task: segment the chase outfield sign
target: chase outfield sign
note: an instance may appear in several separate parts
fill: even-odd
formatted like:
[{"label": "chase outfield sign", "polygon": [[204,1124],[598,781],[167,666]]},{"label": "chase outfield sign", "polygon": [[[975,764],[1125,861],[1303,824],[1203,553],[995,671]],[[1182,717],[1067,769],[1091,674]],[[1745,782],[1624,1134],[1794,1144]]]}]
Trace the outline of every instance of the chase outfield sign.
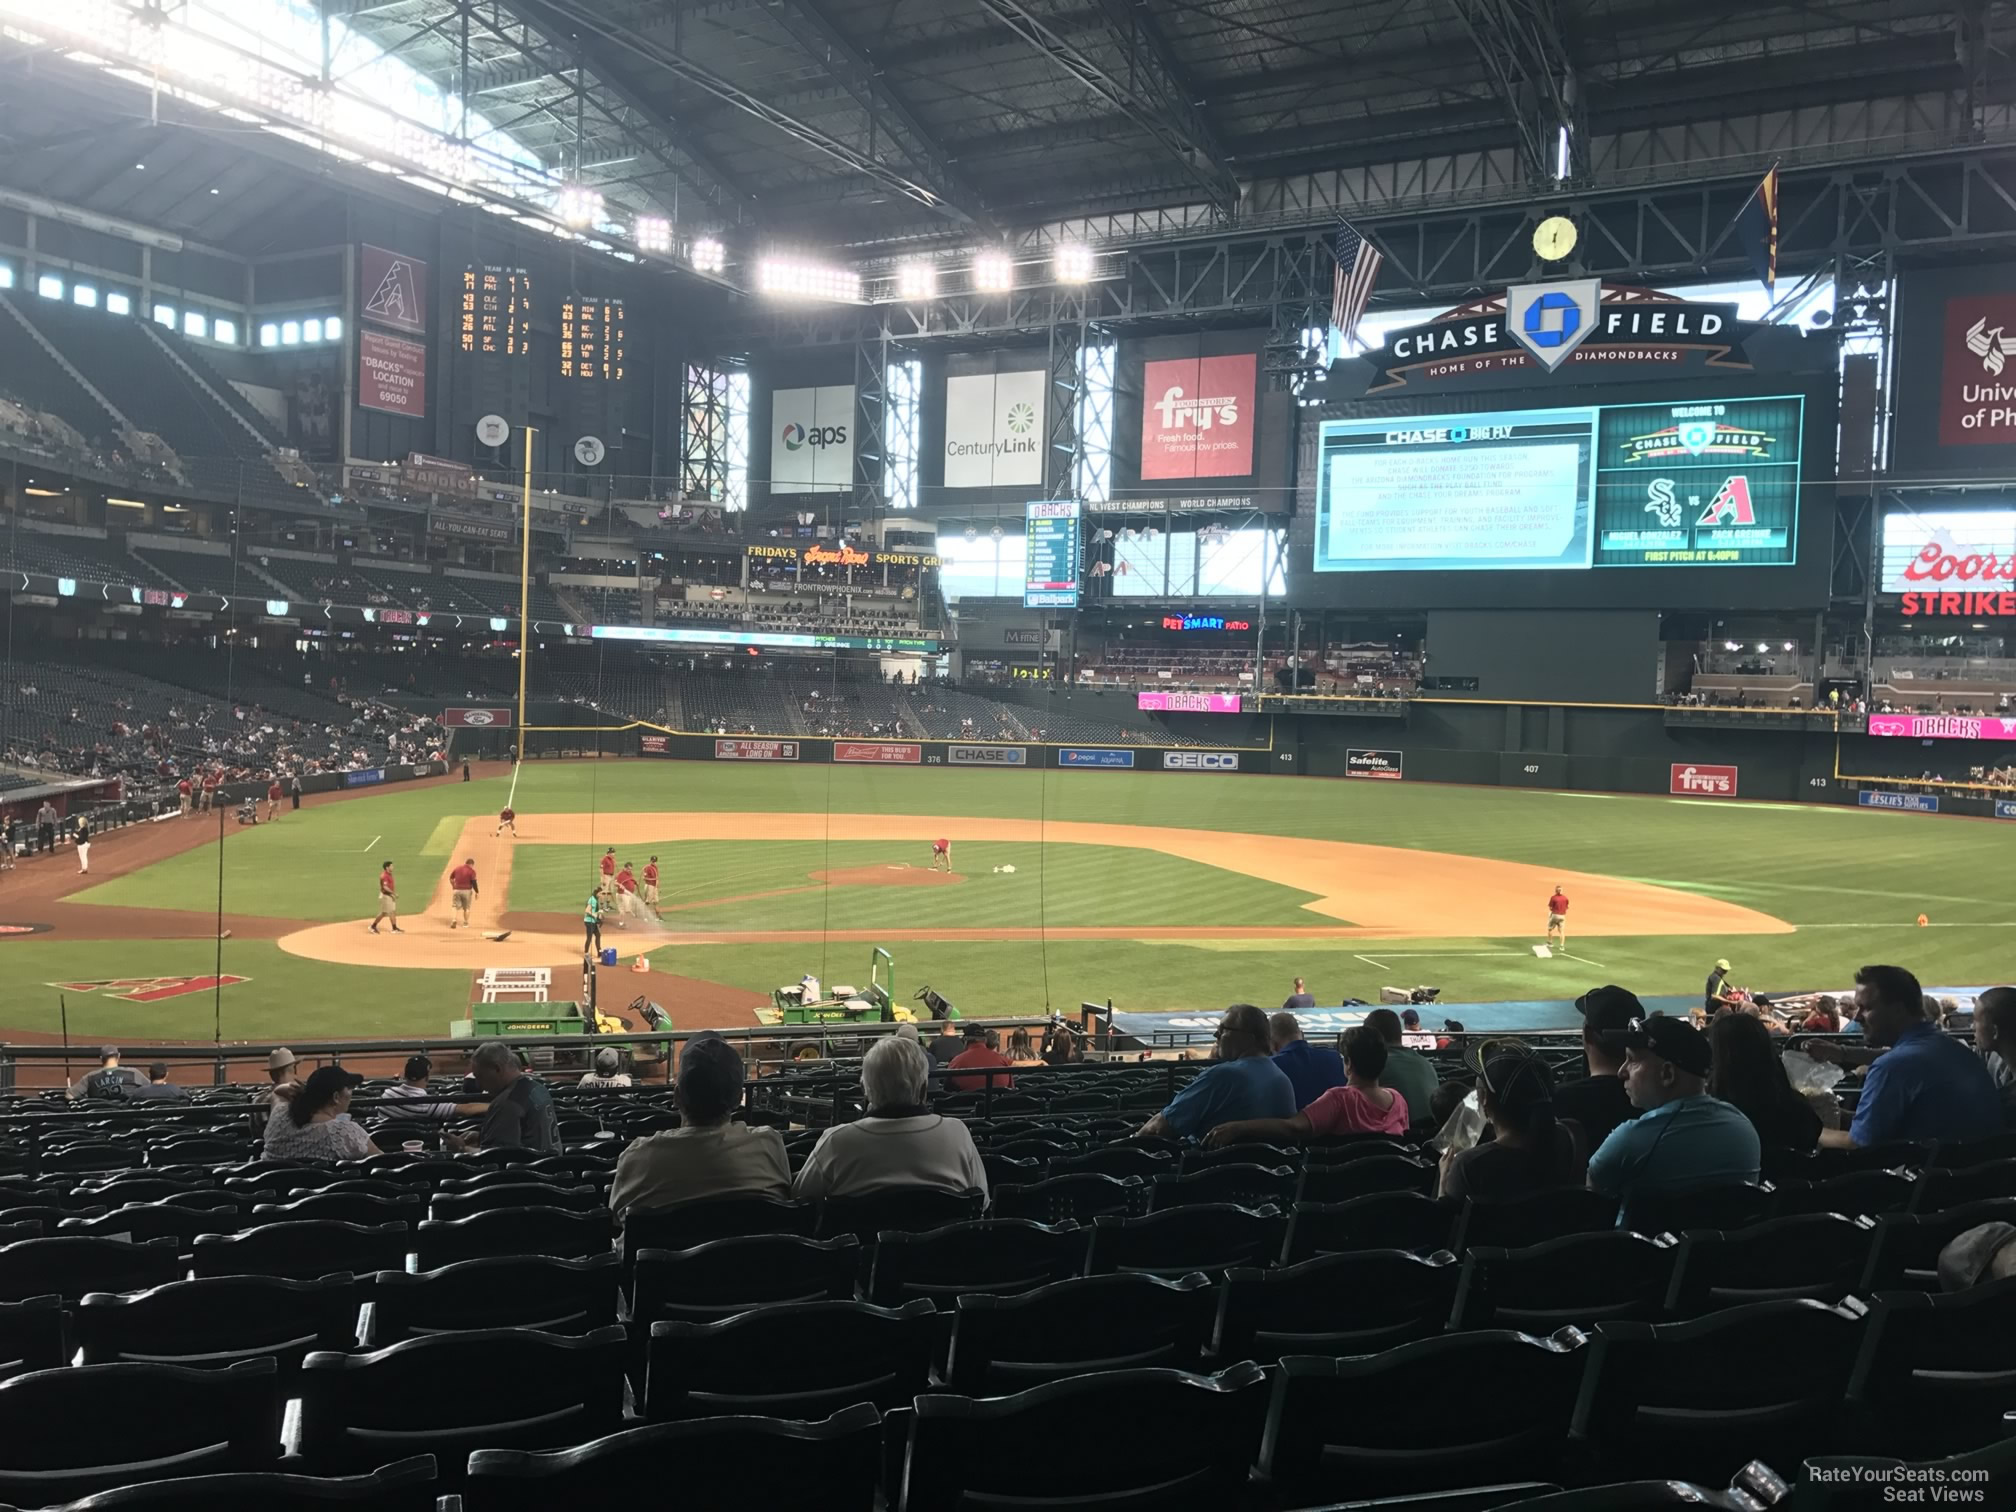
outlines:
[{"label": "chase outfield sign", "polygon": [[1393,332],[1384,347],[1368,356],[1375,369],[1365,392],[1387,392],[1404,387],[1460,388],[1526,381],[1549,374],[1573,374],[1583,381],[1604,382],[1615,376],[1675,376],[1695,370],[1748,371],[1742,343],[1755,324],[1738,319],[1735,305],[1689,302],[1651,290],[1585,279],[1517,286],[1451,310],[1422,325]]}]

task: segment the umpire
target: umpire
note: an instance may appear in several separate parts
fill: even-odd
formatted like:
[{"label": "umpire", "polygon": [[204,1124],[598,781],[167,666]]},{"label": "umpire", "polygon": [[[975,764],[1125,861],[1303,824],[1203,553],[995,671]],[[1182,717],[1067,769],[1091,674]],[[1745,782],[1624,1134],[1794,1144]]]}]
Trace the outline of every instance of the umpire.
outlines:
[{"label": "umpire", "polygon": [[57,825],[59,816],[52,803],[46,797],[36,814],[38,834],[38,849],[44,853],[51,853],[55,850]]}]

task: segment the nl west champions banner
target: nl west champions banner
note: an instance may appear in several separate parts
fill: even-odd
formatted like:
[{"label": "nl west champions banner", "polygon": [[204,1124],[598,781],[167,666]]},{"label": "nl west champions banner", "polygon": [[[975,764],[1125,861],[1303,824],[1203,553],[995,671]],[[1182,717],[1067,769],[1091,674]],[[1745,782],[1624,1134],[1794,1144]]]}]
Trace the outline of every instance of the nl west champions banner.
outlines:
[{"label": "nl west champions banner", "polygon": [[1255,416],[1256,355],[1242,354],[1146,362],[1143,369],[1143,415],[1141,437],[1141,475],[1143,479],[1249,476],[1252,472]]},{"label": "nl west champions banner", "polygon": [[832,385],[813,388],[779,389],[772,394],[770,474],[772,493],[845,492],[853,485],[855,413],[855,386]]},{"label": "nl west champions banner", "polygon": [[946,385],[944,487],[1041,486],[1044,472],[1047,371],[1039,370],[948,377]]}]

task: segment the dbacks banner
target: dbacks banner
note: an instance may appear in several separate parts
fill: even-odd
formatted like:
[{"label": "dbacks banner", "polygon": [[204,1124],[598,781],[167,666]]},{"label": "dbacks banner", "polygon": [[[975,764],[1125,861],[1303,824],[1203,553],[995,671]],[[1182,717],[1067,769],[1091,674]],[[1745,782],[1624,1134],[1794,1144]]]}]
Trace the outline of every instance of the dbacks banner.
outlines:
[{"label": "dbacks banner", "polygon": [[444,726],[478,728],[509,728],[512,724],[512,710],[508,708],[451,707],[444,709],[438,717],[438,723]]},{"label": "dbacks banner", "polygon": [[1245,477],[1253,472],[1257,358],[1253,353],[1145,362],[1143,369],[1143,409],[1141,435],[1141,475],[1143,479]]}]

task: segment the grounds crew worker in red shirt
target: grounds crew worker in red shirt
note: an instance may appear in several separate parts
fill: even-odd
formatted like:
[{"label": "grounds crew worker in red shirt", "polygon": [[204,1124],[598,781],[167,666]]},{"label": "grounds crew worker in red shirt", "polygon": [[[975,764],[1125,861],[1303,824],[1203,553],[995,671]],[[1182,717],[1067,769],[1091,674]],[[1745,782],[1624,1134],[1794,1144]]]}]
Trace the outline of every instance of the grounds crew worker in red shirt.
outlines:
[{"label": "grounds crew worker in red shirt", "polygon": [[474,899],[480,891],[473,858],[466,858],[464,862],[452,869],[449,875],[452,909],[460,915],[459,921],[451,917],[450,928],[457,927],[458,922],[465,927],[471,927],[470,912]]},{"label": "grounds crew worker in red shirt", "polygon": [[642,901],[652,912],[655,918],[659,916],[659,869],[657,857],[653,855],[649,859],[642,875],[643,884]]},{"label": "grounds crew worker in red shirt", "polygon": [[604,899],[605,907],[614,901],[615,877],[617,866],[614,850],[612,846],[605,851],[600,861],[600,882],[597,889]]},{"label": "grounds crew worker in red shirt", "polygon": [[637,889],[638,883],[630,864],[625,862],[615,879],[619,918],[617,927],[626,929],[628,917],[637,911],[638,905]]},{"label": "grounds crew worker in red shirt", "polygon": [[184,777],[177,783],[177,790],[181,815],[186,817],[192,812],[192,784],[188,777]]},{"label": "grounds crew worker in red shirt", "polygon": [[1570,901],[1558,883],[1548,902],[1547,940],[1550,945],[1565,948],[1565,923]]},{"label": "grounds crew worker in red shirt", "polygon": [[282,786],[276,774],[269,785],[267,796],[267,822],[273,821],[276,816],[279,805],[284,795]]},{"label": "grounds crew worker in red shirt", "polygon": [[392,932],[399,933],[404,931],[397,925],[396,885],[392,871],[392,862],[388,860],[382,863],[378,881],[378,915],[370,926],[370,932],[378,934],[380,922],[390,918]]}]

